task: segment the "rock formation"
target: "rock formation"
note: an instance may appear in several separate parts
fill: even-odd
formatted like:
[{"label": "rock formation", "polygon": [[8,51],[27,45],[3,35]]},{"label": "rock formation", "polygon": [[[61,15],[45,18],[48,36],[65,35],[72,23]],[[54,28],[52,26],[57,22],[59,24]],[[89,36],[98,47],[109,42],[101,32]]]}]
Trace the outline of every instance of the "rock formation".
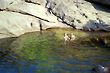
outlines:
[{"label": "rock formation", "polygon": [[[42,29],[52,28],[53,27],[70,28],[72,27],[73,28],[84,30],[90,30],[88,31],[96,30],[100,30],[109,31],[110,25],[110,15],[109,11],[102,10],[106,8],[101,8],[99,5],[95,4],[91,4],[91,3],[84,0],[0,0],[0,38],[9,37],[13,37],[18,36],[22,34],[27,32],[40,31],[40,25],[42,25]],[[110,9],[105,9],[108,10]]]},{"label": "rock formation", "polygon": [[103,30],[107,30],[108,27],[109,29],[110,21],[110,14],[106,12],[99,10],[97,9],[99,9],[97,5],[94,5],[90,3],[83,0],[49,0],[47,4],[47,8],[51,10],[50,11],[54,14],[59,18],[63,21],[62,22],[72,26],[76,28],[77,29],[91,30],[89,31],[93,30],[97,30],[98,28],[98,30],[102,29]]}]

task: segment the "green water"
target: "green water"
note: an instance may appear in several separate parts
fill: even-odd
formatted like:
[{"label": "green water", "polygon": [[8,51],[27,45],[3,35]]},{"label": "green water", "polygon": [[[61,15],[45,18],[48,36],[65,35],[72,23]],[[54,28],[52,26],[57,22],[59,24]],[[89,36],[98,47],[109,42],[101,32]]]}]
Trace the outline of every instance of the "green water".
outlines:
[{"label": "green water", "polygon": [[[101,32],[86,32],[77,30],[69,29],[49,29],[41,32],[37,32],[25,34],[17,38],[13,38],[13,39],[4,44],[3,43],[2,44],[2,48],[7,48],[7,51],[0,53],[0,73],[91,73],[92,68],[98,65],[102,65],[106,66],[110,64],[110,35],[109,33]],[[65,42],[63,36],[64,38],[64,33],[68,33],[69,34],[73,33],[76,37],[76,40],[75,40],[71,42]],[[5,45],[6,44],[8,44],[9,45]],[[6,47],[7,46],[9,47]]]}]

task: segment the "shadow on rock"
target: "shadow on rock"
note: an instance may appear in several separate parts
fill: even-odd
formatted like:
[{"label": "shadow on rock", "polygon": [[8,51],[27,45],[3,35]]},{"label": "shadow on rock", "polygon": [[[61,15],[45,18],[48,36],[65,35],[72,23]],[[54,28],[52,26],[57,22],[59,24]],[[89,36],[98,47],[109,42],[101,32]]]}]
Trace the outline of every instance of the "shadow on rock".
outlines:
[{"label": "shadow on rock", "polygon": [[83,28],[84,30],[95,31],[110,31],[110,26],[104,22],[102,20],[98,19],[99,22],[95,21],[96,20],[91,20],[87,22],[85,26]]}]

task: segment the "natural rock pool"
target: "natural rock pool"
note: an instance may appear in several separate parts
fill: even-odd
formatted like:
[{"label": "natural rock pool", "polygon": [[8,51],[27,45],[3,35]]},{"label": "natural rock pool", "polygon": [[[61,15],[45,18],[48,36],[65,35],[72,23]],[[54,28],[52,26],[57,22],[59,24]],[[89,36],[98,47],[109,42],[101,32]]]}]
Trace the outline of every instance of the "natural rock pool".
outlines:
[{"label": "natural rock pool", "polygon": [[[93,72],[92,69],[93,68],[98,65],[101,65],[106,66],[110,65],[110,35],[109,33],[101,32],[85,32],[77,30],[67,29],[48,29],[48,30],[40,32],[28,33],[16,38],[11,38],[1,39],[0,42],[0,73],[91,73]],[[76,40],[75,40],[71,42],[66,42],[65,44],[64,40],[63,35],[64,37],[64,33],[68,33],[68,34],[72,33],[76,36]]]}]

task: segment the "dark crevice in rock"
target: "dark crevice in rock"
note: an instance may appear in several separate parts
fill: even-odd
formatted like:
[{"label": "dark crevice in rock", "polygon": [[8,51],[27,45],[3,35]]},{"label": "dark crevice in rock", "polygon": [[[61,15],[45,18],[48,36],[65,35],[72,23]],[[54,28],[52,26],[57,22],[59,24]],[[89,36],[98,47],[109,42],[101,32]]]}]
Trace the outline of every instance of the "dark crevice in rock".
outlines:
[{"label": "dark crevice in rock", "polygon": [[3,11],[3,9],[0,9],[0,11]]},{"label": "dark crevice in rock", "polygon": [[61,15],[63,16],[58,16],[56,17],[60,18],[63,22],[65,18],[65,14]]},{"label": "dark crevice in rock", "polygon": [[44,7],[48,9],[47,10],[50,14],[54,13],[52,11],[52,8],[50,7],[46,7],[46,6]]},{"label": "dark crevice in rock", "polygon": [[44,3],[45,8],[49,8],[47,7],[50,2],[49,0],[45,0],[45,5]]},{"label": "dark crevice in rock", "polygon": [[58,16],[57,19],[59,22],[63,22],[62,21]]},{"label": "dark crevice in rock", "polygon": [[74,20],[70,21],[73,22],[74,22]]},{"label": "dark crevice in rock", "polygon": [[39,19],[39,23],[40,31],[44,30],[43,29],[42,26],[43,28],[42,23]]},{"label": "dark crevice in rock", "polygon": [[46,7],[49,13],[54,13],[52,12],[56,5],[56,3],[55,2],[51,2],[48,0],[46,0],[45,9]]},{"label": "dark crevice in rock", "polygon": [[13,12],[18,13],[25,15],[28,15],[39,19],[47,22],[53,23],[55,23],[48,20],[41,18],[31,14],[24,12],[22,12],[11,10],[7,8],[5,9],[0,9],[3,11]]},{"label": "dark crevice in rock", "polygon": [[11,2],[11,3],[8,4],[10,5],[14,3],[15,2]]},{"label": "dark crevice in rock", "polygon": [[31,25],[32,28],[33,25],[32,21],[30,25]]},{"label": "dark crevice in rock", "polygon": [[33,15],[25,12],[16,12],[19,13],[26,15],[32,16],[36,18],[40,19],[47,22],[51,22],[50,21],[39,17]]},{"label": "dark crevice in rock", "polygon": [[73,27],[73,24],[71,25],[65,21],[62,21],[62,23],[63,23],[75,29],[76,29],[74,25]]},{"label": "dark crevice in rock", "polygon": [[81,15],[84,16],[86,18],[88,18],[88,16],[84,13]]},{"label": "dark crevice in rock", "polygon": [[78,8],[79,8],[79,5],[74,5]]},{"label": "dark crevice in rock", "polygon": [[76,21],[79,23],[81,23],[81,21],[77,19]]},{"label": "dark crevice in rock", "polygon": [[25,2],[35,4],[40,5],[42,4],[36,3],[31,1],[25,0]]}]

